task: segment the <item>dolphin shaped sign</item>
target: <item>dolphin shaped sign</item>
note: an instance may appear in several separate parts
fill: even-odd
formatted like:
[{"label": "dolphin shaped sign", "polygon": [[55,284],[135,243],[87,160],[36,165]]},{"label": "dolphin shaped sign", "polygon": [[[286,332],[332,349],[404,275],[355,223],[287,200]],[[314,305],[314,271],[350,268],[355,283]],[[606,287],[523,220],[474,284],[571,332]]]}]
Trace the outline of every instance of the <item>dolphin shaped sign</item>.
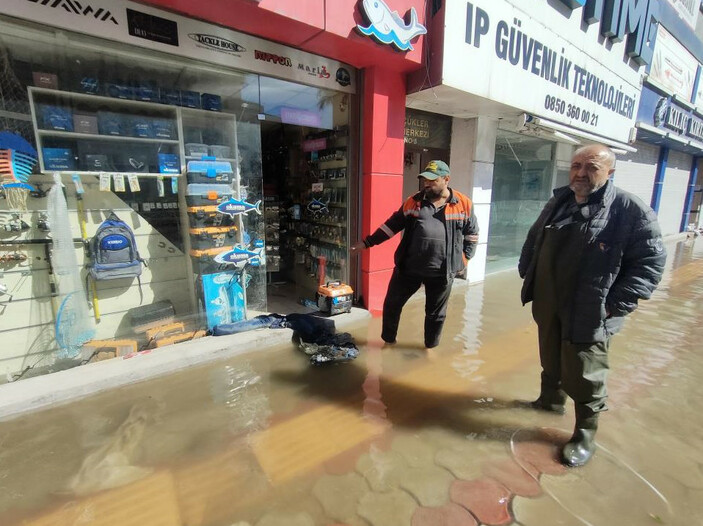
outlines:
[{"label": "dolphin shaped sign", "polygon": [[383,0],[363,0],[362,4],[367,18],[371,23],[367,28],[358,24],[357,28],[362,34],[376,38],[381,43],[395,45],[400,51],[408,51],[414,49],[410,41],[420,35],[427,33],[427,29],[418,22],[415,7],[411,8],[411,18],[410,23],[406,25],[404,20],[400,17],[396,11],[391,11]]}]

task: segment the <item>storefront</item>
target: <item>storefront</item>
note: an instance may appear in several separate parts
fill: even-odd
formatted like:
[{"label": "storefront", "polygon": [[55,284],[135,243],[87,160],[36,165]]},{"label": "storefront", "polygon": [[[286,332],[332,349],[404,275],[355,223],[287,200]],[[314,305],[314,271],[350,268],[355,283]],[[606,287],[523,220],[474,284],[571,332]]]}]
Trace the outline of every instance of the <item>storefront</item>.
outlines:
[{"label": "storefront", "polygon": [[[418,66],[417,54],[400,53],[350,29],[366,20],[361,2],[335,20],[350,26],[336,35],[317,35],[331,42],[350,42],[343,52],[324,50],[352,64],[135,2],[42,3],[13,0],[0,8],[1,149],[9,152],[12,169],[3,171],[4,199],[0,200],[0,241],[2,297],[0,333],[6,343],[0,356],[0,368],[9,380],[106,356],[118,355],[201,336],[215,324],[275,311],[286,313],[314,301],[319,281],[336,279],[353,285],[368,307],[385,291],[368,294],[370,279],[384,280],[385,271],[371,279],[368,259],[360,266],[349,260],[347,245],[359,236],[358,225],[386,215],[395,204],[370,205],[380,185],[399,202],[402,189],[402,113],[391,123],[386,115],[404,103],[404,70]],[[242,10],[251,12],[241,28],[265,36],[282,22],[280,16],[243,1]],[[320,44],[306,34],[303,11],[293,22],[289,18],[287,39],[313,49]],[[183,11],[203,19],[216,18],[225,4],[212,2],[207,14]],[[363,168],[360,120],[361,97],[371,118],[364,120]],[[377,173],[398,175],[390,184],[379,180]],[[372,71],[380,61],[389,64],[388,72]],[[367,67],[362,91],[359,67]],[[63,192],[51,191],[61,181]],[[203,8],[193,1],[188,9]]]},{"label": "storefront", "polygon": [[699,59],[683,44],[686,43],[695,49],[700,42],[693,32],[699,9],[689,12],[683,23],[679,17],[681,6],[676,11],[672,5],[664,4],[662,12],[662,24],[658,27],[654,49],[654,59],[646,75],[637,117],[637,155],[623,166],[636,165],[636,170],[618,170],[615,183],[637,194],[657,212],[663,235],[672,235],[700,225],[700,162],[703,155],[703,93],[700,82],[702,50],[698,49]]},{"label": "storefront", "polygon": [[519,2],[511,0],[480,0],[469,2],[447,2],[434,18],[436,26],[444,27],[443,37],[431,39],[426,68],[410,75],[408,107],[453,117],[450,157],[453,185],[472,197],[481,230],[478,252],[469,267],[469,280],[480,280],[487,273],[515,267],[527,231],[556,186],[566,184],[571,153],[578,146],[596,142],[608,144],[621,156],[634,152],[634,125],[639,102],[643,64],[651,62],[651,39],[658,17],[658,2],[593,2],[584,7],[582,2]]}]

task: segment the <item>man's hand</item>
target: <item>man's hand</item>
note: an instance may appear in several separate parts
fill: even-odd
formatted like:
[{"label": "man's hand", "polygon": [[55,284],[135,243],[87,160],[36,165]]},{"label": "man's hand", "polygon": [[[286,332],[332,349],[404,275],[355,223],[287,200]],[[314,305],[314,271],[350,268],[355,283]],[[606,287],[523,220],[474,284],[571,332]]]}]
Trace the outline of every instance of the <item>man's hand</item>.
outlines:
[{"label": "man's hand", "polygon": [[363,241],[359,241],[350,246],[350,253],[353,254],[357,253],[366,248],[366,246]]}]

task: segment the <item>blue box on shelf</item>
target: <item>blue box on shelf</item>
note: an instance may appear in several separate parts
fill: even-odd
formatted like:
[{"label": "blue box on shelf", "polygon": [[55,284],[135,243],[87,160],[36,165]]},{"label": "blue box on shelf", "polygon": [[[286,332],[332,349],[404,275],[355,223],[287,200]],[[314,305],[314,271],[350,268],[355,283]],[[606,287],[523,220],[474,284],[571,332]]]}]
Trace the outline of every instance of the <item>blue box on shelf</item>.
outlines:
[{"label": "blue box on shelf", "polygon": [[42,149],[45,170],[76,170],[76,161],[71,149],[67,148],[50,148],[46,147]]},{"label": "blue box on shelf", "polygon": [[118,82],[113,83],[107,83],[105,87],[106,94],[111,97],[115,98],[126,99],[134,100],[134,88],[126,83]]},{"label": "blue box on shelf", "polygon": [[178,154],[162,153],[158,153],[159,173],[168,174],[180,174],[180,162]]},{"label": "blue box on shelf", "polygon": [[201,94],[201,107],[206,110],[213,111],[221,111],[222,105],[221,97],[218,95],[206,93]]},{"label": "blue box on shelf", "polygon": [[122,136],[127,135],[126,130],[127,127],[125,122],[126,116],[121,114],[105,111],[98,111],[98,123],[99,133],[102,135]]},{"label": "blue box on shelf", "polygon": [[144,117],[133,117],[131,120],[131,124],[132,134],[137,137],[144,138],[154,138],[154,130],[152,124],[151,119]]},{"label": "blue box on shelf", "polygon": [[71,109],[53,105],[47,105],[41,104],[38,105],[39,113],[42,124],[42,128],[47,129],[61,131],[72,132],[74,129]]},{"label": "blue box on shelf", "polygon": [[180,90],[176,89],[166,88],[160,88],[160,101],[165,104],[174,105],[181,105],[181,94]]},{"label": "blue box on shelf", "polygon": [[171,120],[165,119],[154,119],[151,124],[153,131],[153,137],[157,138],[166,139],[173,139],[174,137],[173,124]]},{"label": "blue box on shelf", "polygon": [[159,89],[154,83],[150,82],[142,82],[137,84],[134,90],[135,99],[141,101],[154,102],[158,102],[160,99]]},{"label": "blue box on shelf", "polygon": [[79,87],[80,91],[87,94],[92,94],[96,95],[99,94],[100,84],[97,78],[91,77],[84,77],[80,80]]},{"label": "blue box on shelf", "polygon": [[200,92],[181,90],[181,105],[185,107],[194,108],[201,108],[200,96]]}]

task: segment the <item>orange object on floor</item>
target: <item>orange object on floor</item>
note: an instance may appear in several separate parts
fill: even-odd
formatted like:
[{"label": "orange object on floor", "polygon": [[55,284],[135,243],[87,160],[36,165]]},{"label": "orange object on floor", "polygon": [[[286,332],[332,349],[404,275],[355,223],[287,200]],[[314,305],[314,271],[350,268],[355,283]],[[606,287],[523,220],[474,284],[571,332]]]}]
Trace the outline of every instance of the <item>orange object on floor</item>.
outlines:
[{"label": "orange object on floor", "polygon": [[144,333],[149,341],[156,340],[172,336],[178,333],[182,333],[185,329],[184,323],[180,322],[174,322],[149,329]]},{"label": "orange object on floor", "polygon": [[111,339],[109,340],[91,340],[83,344],[84,354],[88,355],[84,358],[89,360],[91,356],[96,353],[112,353],[113,357],[122,356],[138,351],[138,341],[131,339],[121,339],[117,340]]}]

